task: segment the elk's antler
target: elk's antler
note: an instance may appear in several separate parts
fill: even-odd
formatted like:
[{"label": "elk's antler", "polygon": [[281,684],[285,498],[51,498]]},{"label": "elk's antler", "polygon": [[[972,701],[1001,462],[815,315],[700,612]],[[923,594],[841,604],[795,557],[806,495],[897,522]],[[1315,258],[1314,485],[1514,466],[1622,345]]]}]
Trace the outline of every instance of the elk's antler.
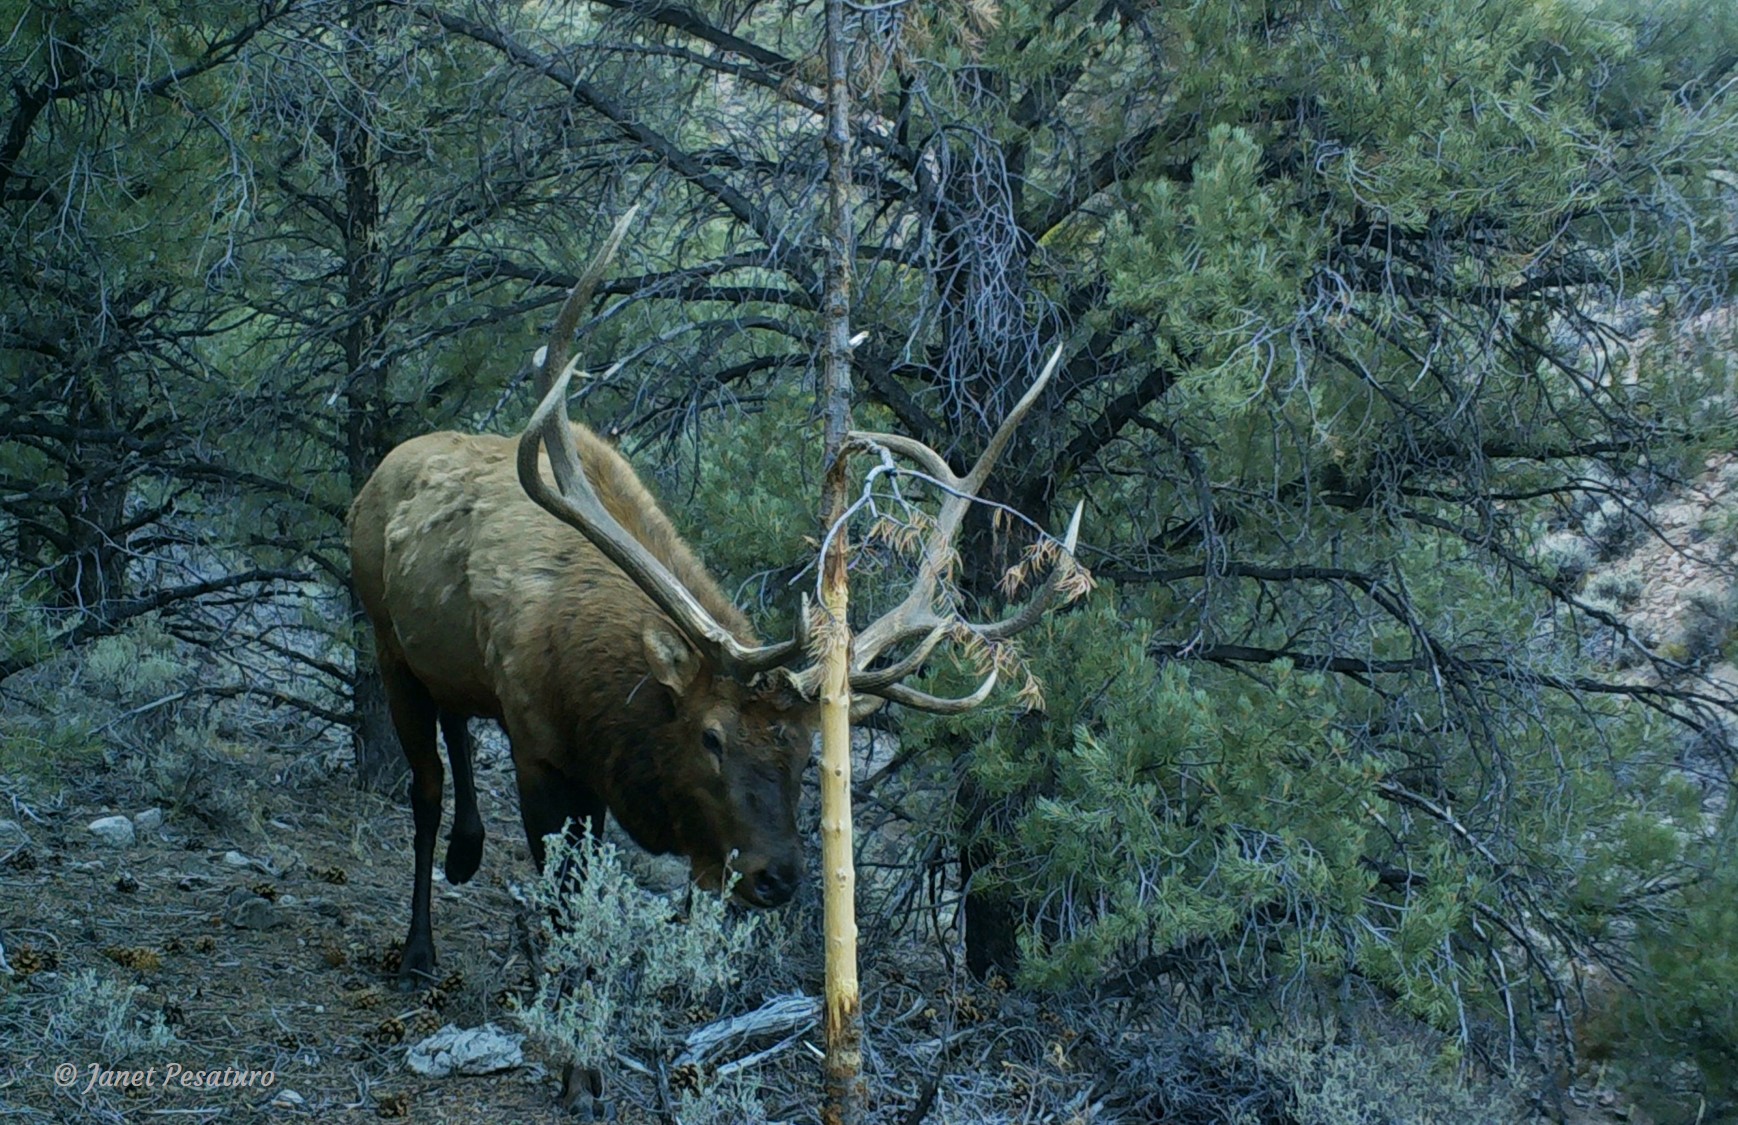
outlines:
[{"label": "elk's antler", "polygon": [[[808,618],[806,600],[792,638],[772,645],[746,645],[713,617],[678,578],[608,512],[582,468],[566,407],[567,389],[574,371],[567,360],[571,337],[590,297],[638,209],[637,204],[619,219],[606,244],[569,293],[536,364],[540,402],[520,437],[517,453],[518,477],[529,496],[547,511],[579,530],[595,547],[634,581],[719,671],[741,681],[797,658],[806,647]],[[555,488],[551,489],[540,474],[539,444],[547,450]]]},{"label": "elk's antler", "polygon": [[[856,634],[849,682],[854,696],[864,697],[871,709],[886,700],[937,713],[958,713],[970,710],[986,700],[999,675],[994,665],[976,691],[961,698],[940,698],[903,685],[902,680],[916,670],[946,635],[964,631],[986,641],[1004,640],[1035,624],[1054,601],[1067,579],[1079,570],[1073,558],[1084,504],[1077,506],[1061,544],[1061,554],[1042,587],[1023,608],[996,622],[971,623],[952,613],[938,614],[935,605],[938,584],[954,558],[954,543],[964,517],[1020,422],[1035,404],[1059,364],[1063,350],[1059,344],[1035,382],[1004,419],[971,470],[963,476],[955,475],[943,457],[924,443],[903,435],[852,432],[848,442],[903,456],[917,463],[946,493],[935,522],[923,544],[918,573],[908,594],[898,605]],[[922,638],[906,656],[883,668],[872,670],[868,667],[883,654],[915,638]]]}]

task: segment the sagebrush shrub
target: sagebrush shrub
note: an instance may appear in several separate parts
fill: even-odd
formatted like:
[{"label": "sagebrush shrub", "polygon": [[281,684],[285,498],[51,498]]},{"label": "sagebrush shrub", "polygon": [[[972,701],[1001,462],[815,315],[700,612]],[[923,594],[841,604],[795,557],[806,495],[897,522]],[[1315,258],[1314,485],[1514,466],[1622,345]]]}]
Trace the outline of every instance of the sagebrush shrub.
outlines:
[{"label": "sagebrush shrub", "polygon": [[[537,922],[544,970],[520,1018],[527,1030],[555,1056],[604,1071],[618,1053],[651,1060],[670,1056],[689,1027],[759,1001],[745,984],[778,958],[780,946],[765,915],[744,912],[731,903],[728,887],[717,891],[691,890],[685,915],[677,896],[648,893],[633,880],[613,843],[585,838],[577,843],[551,834],[544,873],[525,889],[525,901]],[[687,1096],[683,1120],[748,1122],[765,1118],[751,1088],[723,1083]]]},{"label": "sagebrush shrub", "polygon": [[171,1046],[178,1040],[160,1012],[142,1012],[135,1010],[135,995],[145,989],[120,983],[86,969],[66,976],[48,1017],[48,1037],[59,1046],[83,1044],[98,1050],[106,1066]]}]

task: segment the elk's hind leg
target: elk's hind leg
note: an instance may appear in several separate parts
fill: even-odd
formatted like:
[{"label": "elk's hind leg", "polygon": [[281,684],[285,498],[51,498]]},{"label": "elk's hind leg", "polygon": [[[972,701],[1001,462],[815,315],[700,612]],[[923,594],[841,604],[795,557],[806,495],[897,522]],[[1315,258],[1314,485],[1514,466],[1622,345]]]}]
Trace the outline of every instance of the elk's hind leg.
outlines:
[{"label": "elk's hind leg", "polygon": [[473,877],[479,867],[484,845],[485,832],[478,810],[473,769],[473,744],[465,716],[443,710],[439,714],[440,727],[453,775],[455,817],[445,856],[444,871],[448,883],[463,884]]},{"label": "elk's hind leg", "polygon": [[426,687],[406,667],[396,661],[382,659],[381,670],[393,723],[411,770],[409,794],[413,814],[415,867],[410,926],[402,953],[401,980],[409,987],[433,976],[434,956],[430,911],[433,853],[441,819],[444,772],[436,742],[437,707]]}]

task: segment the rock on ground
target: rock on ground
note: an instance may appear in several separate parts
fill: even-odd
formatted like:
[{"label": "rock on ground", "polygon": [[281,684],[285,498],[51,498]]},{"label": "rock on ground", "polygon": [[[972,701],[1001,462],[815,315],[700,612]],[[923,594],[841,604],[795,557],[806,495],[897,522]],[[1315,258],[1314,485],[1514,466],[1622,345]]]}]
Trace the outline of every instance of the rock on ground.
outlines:
[{"label": "rock on ground", "polygon": [[506,1033],[491,1022],[478,1028],[462,1029],[450,1024],[407,1049],[406,1067],[417,1074],[432,1077],[444,1077],[454,1074],[483,1075],[523,1065],[522,1036]]},{"label": "rock on ground", "polygon": [[127,817],[118,815],[99,818],[89,823],[89,831],[105,844],[116,847],[130,847],[135,843],[136,835],[133,823]]}]

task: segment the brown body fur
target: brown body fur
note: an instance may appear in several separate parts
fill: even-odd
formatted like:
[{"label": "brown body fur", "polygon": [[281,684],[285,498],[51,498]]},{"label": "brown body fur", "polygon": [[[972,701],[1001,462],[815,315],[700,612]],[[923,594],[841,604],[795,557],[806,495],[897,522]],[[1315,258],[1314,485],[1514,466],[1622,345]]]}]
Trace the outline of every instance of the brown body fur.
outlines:
[{"label": "brown body fur", "polygon": [[[644,848],[690,856],[698,877],[715,882],[727,860],[743,877],[737,892],[753,903],[782,902],[801,874],[794,810],[801,769],[809,753],[812,707],[788,691],[740,684],[708,667],[641,589],[576,532],[530,501],[516,475],[514,438],[437,433],[410,440],[391,451],[358,495],[349,515],[354,583],[372,623],[394,723],[411,765],[418,863],[405,972],[433,969],[427,886],[444,782],[433,733],[438,718],[455,774],[455,825],[445,864],[451,882],[474,875],[483,848],[464,719],[478,715],[500,721],[511,741],[525,827],[534,858],[542,866],[544,835],[586,818],[600,831],[606,806]],[[588,429],[573,426],[586,475],[613,516],[679,579],[720,623],[747,643],[755,643],[746,619],[719,590],[624,458]]]}]

